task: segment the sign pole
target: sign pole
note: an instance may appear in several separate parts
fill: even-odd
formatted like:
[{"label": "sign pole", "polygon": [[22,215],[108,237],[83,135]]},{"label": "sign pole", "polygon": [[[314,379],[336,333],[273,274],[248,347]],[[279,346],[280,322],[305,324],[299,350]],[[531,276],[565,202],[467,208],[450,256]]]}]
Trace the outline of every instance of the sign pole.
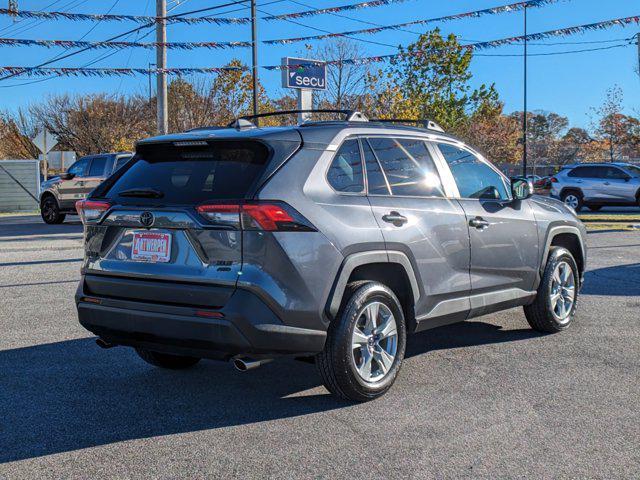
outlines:
[{"label": "sign pole", "polygon": [[[313,90],[309,89],[298,89],[298,102],[297,106],[299,110],[311,110],[313,107]],[[311,119],[311,113],[298,113],[298,122],[303,123]]]}]

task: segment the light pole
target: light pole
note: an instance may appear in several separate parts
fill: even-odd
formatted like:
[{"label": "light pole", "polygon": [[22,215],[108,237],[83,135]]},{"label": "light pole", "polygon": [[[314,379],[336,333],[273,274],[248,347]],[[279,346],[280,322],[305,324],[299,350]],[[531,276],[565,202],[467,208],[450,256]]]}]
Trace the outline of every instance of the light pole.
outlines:
[{"label": "light pole", "polygon": [[523,11],[524,13],[524,86],[523,99],[524,103],[523,110],[523,166],[522,164],[523,172],[523,176],[527,176],[527,160],[528,162],[527,153],[527,4],[525,3]]},{"label": "light pole", "polygon": [[251,0],[251,14],[252,36],[252,75],[253,97],[253,114],[256,115],[259,113],[258,98],[258,79],[257,66],[258,62],[257,41],[257,29],[256,6],[256,0]]},{"label": "light pole", "polygon": [[156,25],[156,41],[158,45],[156,48],[156,68],[161,71],[156,73],[157,83],[157,131],[160,135],[168,133],[168,116],[167,93],[167,83],[165,70],[167,58],[166,49],[166,0],[156,0],[156,15],[158,18]]}]

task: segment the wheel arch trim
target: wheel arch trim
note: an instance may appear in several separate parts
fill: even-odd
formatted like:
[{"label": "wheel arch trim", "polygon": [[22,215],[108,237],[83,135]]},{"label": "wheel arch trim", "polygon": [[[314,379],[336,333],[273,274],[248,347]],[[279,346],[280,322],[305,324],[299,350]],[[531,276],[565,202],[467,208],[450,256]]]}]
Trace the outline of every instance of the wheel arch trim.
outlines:
[{"label": "wheel arch trim", "polygon": [[338,312],[347,283],[353,271],[358,267],[364,265],[378,263],[393,263],[401,265],[404,269],[411,287],[414,303],[417,303],[420,297],[420,293],[419,284],[412,265],[405,253],[397,251],[375,250],[355,253],[348,256],[343,261],[328,300],[327,305],[327,312],[330,318],[335,318]]},{"label": "wheel arch trim", "polygon": [[554,238],[560,234],[569,234],[573,235],[577,238],[581,253],[583,265],[583,274],[586,267],[586,250],[583,238],[578,227],[565,225],[566,226],[558,226],[552,227],[548,230],[540,268],[540,272],[543,272],[546,266],[552,242]]}]

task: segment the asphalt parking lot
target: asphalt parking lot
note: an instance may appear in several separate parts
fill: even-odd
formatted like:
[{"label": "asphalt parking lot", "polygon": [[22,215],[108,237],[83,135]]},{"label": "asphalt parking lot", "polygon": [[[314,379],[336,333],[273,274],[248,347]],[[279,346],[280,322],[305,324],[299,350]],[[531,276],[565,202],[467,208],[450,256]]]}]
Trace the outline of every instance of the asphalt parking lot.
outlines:
[{"label": "asphalt parking lot", "polygon": [[143,363],[129,348],[100,349],[77,322],[73,300],[82,256],[80,223],[74,222],[49,227],[34,217],[0,217],[0,478],[192,477],[205,478],[448,478],[473,477],[498,478],[640,478],[640,232],[598,232],[589,235],[589,268],[576,322],[568,332],[545,337],[530,330],[520,308],[429,331],[410,338],[406,363],[393,389],[379,401],[356,405],[336,401],[322,386],[313,366],[290,360],[274,362],[247,373],[238,373],[228,364],[205,361],[188,371],[162,371]]}]

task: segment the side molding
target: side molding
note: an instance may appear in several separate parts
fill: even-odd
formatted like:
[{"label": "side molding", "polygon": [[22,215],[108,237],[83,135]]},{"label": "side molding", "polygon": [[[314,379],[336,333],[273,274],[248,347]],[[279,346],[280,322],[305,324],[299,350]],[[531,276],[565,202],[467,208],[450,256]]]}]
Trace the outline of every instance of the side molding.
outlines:
[{"label": "side molding", "polygon": [[420,291],[416,276],[410,261],[404,253],[395,251],[374,250],[374,251],[361,252],[350,255],[344,260],[330,297],[330,301],[328,305],[328,312],[332,318],[337,315],[348,280],[353,270],[362,265],[377,263],[394,263],[399,264],[404,268],[410,283],[415,303],[417,303],[420,297]]}]

